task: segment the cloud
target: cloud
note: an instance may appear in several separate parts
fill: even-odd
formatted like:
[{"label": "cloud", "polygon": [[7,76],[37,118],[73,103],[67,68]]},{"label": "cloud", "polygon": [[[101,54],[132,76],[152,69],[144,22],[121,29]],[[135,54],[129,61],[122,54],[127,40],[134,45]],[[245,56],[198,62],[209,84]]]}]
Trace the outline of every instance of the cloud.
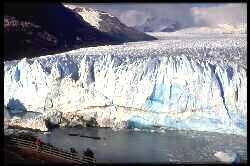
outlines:
[{"label": "cloud", "polygon": [[147,18],[154,17],[168,17],[168,18],[182,22],[182,24],[187,25],[193,24],[193,20],[191,10],[189,9],[193,6],[190,4],[173,4],[165,3],[149,4],[135,3],[131,4],[126,4],[93,4],[76,4],[85,7],[89,7],[94,8],[108,12],[115,16],[119,18],[121,22],[122,22],[129,26],[139,25],[145,22]]},{"label": "cloud", "polygon": [[191,8],[191,10],[193,17],[195,25],[202,26],[217,26],[220,24],[226,24],[236,26],[247,22],[247,8],[246,4],[226,4],[222,6],[212,7],[195,7]]},{"label": "cloud", "polygon": [[206,3],[199,4],[191,3],[186,4],[182,3],[159,3],[155,4],[131,3],[123,4],[115,3],[113,4],[76,4],[85,7],[89,7],[97,9],[108,12],[117,17],[122,22],[129,26],[133,26],[143,24],[147,18],[154,17],[159,17],[157,18],[165,17],[180,22],[182,26],[186,27],[203,26],[216,26],[220,24],[229,24],[234,26],[242,23],[246,23],[247,17],[247,8],[246,3],[223,4],[217,3],[204,4]]},{"label": "cloud", "polygon": [[143,24],[146,20],[149,16],[150,18],[150,14],[142,11],[133,10],[129,10],[123,13],[119,16],[121,22],[123,22],[129,26],[133,26]]}]

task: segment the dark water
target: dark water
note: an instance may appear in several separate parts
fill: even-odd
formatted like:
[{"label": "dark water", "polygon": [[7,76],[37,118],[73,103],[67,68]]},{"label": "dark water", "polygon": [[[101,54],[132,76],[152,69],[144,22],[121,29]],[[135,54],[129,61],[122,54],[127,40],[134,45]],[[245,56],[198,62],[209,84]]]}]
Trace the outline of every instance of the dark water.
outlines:
[{"label": "dark water", "polygon": [[[233,135],[229,135],[214,133],[187,131],[167,131],[164,133],[144,131],[138,131],[126,130],[114,131],[110,129],[98,128],[85,128],[83,129],[57,129],[50,133],[38,136],[44,141],[62,149],[68,150],[72,147],[76,149],[77,152],[81,154],[88,147],[94,152],[97,162],[102,162],[136,163],[151,163],[174,162],[184,162],[207,163],[212,163],[217,161],[213,154],[218,151],[231,151],[239,154],[242,161],[247,161],[247,142],[246,137],[244,137]],[[101,137],[100,140],[75,136],[69,136],[68,133],[82,134],[86,136]]]}]

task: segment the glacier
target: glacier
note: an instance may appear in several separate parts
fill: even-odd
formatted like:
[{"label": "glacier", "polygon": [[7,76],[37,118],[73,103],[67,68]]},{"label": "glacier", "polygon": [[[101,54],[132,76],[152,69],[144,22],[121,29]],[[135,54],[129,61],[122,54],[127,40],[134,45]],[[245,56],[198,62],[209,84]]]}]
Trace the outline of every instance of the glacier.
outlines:
[{"label": "glacier", "polygon": [[62,126],[69,126],[80,125],[86,120],[95,119],[99,127],[124,128],[152,128],[158,126],[168,129],[195,130],[242,135],[246,136],[247,130],[247,47],[246,34],[239,34],[235,35],[225,35],[185,37],[179,38],[169,36],[161,40],[125,43],[121,45],[112,45],[84,48],[63,53],[30,59],[25,58],[21,60],[9,61],[4,61],[4,102],[5,110],[14,116],[5,116],[6,121],[11,125],[15,123],[18,112],[29,113],[33,114],[25,118],[20,117],[18,123],[27,127],[27,121],[34,119],[37,123],[29,123],[29,127],[47,131],[43,123],[45,119]]}]

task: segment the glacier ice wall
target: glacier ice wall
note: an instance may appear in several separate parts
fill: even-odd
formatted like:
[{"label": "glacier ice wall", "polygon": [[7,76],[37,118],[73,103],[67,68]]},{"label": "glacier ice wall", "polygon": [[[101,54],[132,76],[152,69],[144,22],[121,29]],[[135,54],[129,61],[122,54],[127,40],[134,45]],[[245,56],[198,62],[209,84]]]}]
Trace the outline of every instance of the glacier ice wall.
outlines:
[{"label": "glacier ice wall", "polygon": [[121,45],[84,48],[60,54],[31,59],[23,59],[19,61],[6,61],[4,65],[4,105],[8,107],[9,101],[19,100],[27,111],[40,112],[48,117],[48,113],[54,112],[83,114],[95,117],[100,126],[105,126],[108,120],[108,127],[113,127],[122,122],[126,122],[126,128],[149,128],[155,126],[161,126],[169,128],[230,133],[246,135],[247,125],[247,97],[246,54],[246,38],[239,38],[191,39],[179,39],[129,43]]}]

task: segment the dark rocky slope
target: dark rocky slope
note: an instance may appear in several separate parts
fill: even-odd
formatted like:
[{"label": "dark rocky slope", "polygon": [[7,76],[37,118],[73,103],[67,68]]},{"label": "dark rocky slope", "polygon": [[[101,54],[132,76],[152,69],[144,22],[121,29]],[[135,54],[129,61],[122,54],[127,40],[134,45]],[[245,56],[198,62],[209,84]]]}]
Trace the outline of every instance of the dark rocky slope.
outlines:
[{"label": "dark rocky slope", "polygon": [[[82,47],[112,44],[116,44],[128,41],[127,38],[123,39],[101,31],[95,28],[85,21],[75,12],[65,7],[59,3],[5,3],[4,8],[4,60],[9,60],[20,59],[24,57],[30,58],[50,54],[62,52]],[[136,41],[131,39],[129,41]]]},{"label": "dark rocky slope", "polygon": [[66,5],[66,7],[67,7],[78,13],[84,20],[93,26],[100,31],[108,34],[113,37],[117,40],[127,42],[132,41],[151,40],[155,40],[156,38],[146,34],[131,27],[129,27],[124,24],[116,17],[106,12],[94,9],[71,5]]}]

